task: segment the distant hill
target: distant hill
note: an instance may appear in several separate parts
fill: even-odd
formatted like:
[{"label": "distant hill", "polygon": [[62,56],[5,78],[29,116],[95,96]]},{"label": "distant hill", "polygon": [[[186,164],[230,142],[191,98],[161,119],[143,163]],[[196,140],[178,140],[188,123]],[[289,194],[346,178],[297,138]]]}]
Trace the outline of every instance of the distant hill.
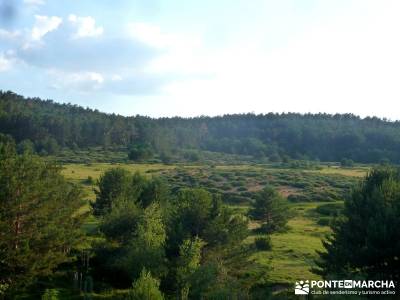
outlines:
[{"label": "distant hill", "polygon": [[25,98],[10,91],[4,92],[0,91],[0,133],[11,135],[19,145],[32,144],[35,151],[44,154],[51,154],[58,151],[61,147],[75,149],[99,146],[107,147],[122,146],[126,148],[145,145],[157,154],[170,153],[178,149],[206,150],[225,153],[251,155],[255,157],[266,157],[273,161],[278,161],[289,157],[297,159],[317,159],[323,161],[339,161],[345,158],[364,163],[375,163],[383,161],[400,163],[400,122],[391,122],[374,117],[364,119],[351,114],[300,114],[296,113],[278,114],[241,114],[212,117],[183,118],[177,117],[155,119],[141,116],[125,117],[113,114],[108,114],[71,104],[59,104],[49,100],[42,100],[38,98]]}]

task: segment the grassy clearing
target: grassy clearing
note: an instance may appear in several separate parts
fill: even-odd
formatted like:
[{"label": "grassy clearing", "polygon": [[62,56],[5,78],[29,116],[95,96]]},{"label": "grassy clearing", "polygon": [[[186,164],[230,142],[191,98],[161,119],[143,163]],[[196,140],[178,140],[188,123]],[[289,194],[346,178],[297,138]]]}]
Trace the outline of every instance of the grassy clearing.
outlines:
[{"label": "grassy clearing", "polygon": [[[289,221],[289,225],[290,229],[284,233],[277,233],[272,235],[272,251],[260,251],[252,255],[250,259],[267,268],[271,268],[269,275],[269,280],[274,283],[279,284],[291,284],[297,280],[302,279],[319,279],[320,277],[309,270],[314,264],[314,259],[317,257],[316,250],[322,250],[322,244],[321,239],[330,232],[329,227],[317,225],[316,219],[309,217],[317,206],[326,202],[316,202],[314,203],[300,203],[292,204],[292,208],[295,212],[295,217]],[[253,235],[248,238],[247,243],[253,242],[255,238],[263,235]]]},{"label": "grassy clearing", "polygon": [[324,167],[323,169],[319,170],[309,170],[306,172],[313,172],[323,174],[334,174],[347,176],[354,177],[364,177],[370,169],[369,167],[344,168],[336,166],[332,166],[334,167]]},{"label": "grassy clearing", "polygon": [[133,164],[111,163],[95,163],[91,164],[64,164],[63,167],[62,174],[70,181],[77,184],[81,184],[83,188],[86,193],[86,198],[89,200],[95,200],[95,195],[93,191],[93,184],[87,184],[86,181],[89,177],[93,178],[94,182],[99,178],[101,174],[105,172],[107,169],[119,167],[127,170],[131,172],[138,172],[146,174],[149,172],[152,172],[166,170],[176,167],[171,165],[157,164]]},{"label": "grassy clearing", "polygon": [[[314,260],[317,256],[316,250],[323,250],[321,241],[330,231],[328,226],[318,224],[321,218],[331,218],[320,214],[314,209],[318,206],[329,203],[340,203],[341,195],[348,192],[351,185],[367,172],[368,168],[357,168],[347,169],[336,167],[325,167],[319,170],[305,170],[273,168],[265,165],[229,165],[213,166],[195,165],[135,164],[113,163],[95,163],[91,164],[65,164],[62,172],[66,178],[72,182],[82,185],[87,194],[87,199],[94,201],[93,184],[103,172],[110,168],[120,167],[132,172],[140,172],[149,176],[158,175],[163,176],[172,187],[203,187],[214,193],[222,194],[228,205],[241,214],[246,212],[253,193],[262,188],[267,184],[271,184],[278,188],[284,196],[301,195],[304,200],[290,203],[295,215],[288,223],[290,228],[287,232],[272,234],[272,251],[253,251],[248,258],[249,261],[254,261],[261,270],[268,270],[269,282],[276,284],[291,284],[298,279],[320,279],[309,270],[314,264]],[[84,227],[87,232],[94,237],[98,221],[91,215]],[[253,234],[244,243],[252,244],[255,238],[263,235]],[[259,226],[257,222],[250,222],[250,230]],[[88,205],[83,207],[82,211],[90,209]],[[93,179],[92,183],[87,182],[88,177]],[[234,195],[239,201],[232,201]],[[250,273],[258,270],[249,270]]]}]

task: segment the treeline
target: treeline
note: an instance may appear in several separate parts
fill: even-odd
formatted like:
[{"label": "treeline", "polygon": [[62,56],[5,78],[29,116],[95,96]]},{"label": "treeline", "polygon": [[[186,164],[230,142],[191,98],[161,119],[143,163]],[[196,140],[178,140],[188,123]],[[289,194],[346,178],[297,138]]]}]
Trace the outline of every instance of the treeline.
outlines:
[{"label": "treeline", "polygon": [[339,161],[347,159],[365,163],[391,162],[400,163],[400,122],[391,122],[374,117],[362,118],[351,114],[299,114],[295,113],[281,114],[243,114],[214,117],[181,118],[179,117],[154,119],[142,116],[126,117],[113,114],[107,114],[91,109],[69,104],[59,104],[49,100],[45,101],[35,98],[25,98],[10,92],[0,92],[0,132],[14,137],[22,151],[30,148],[41,155],[54,154],[62,148],[77,149],[100,146],[105,148],[122,147],[131,153],[131,159],[149,158],[153,155],[167,157],[179,149],[203,150],[233,154],[248,155],[258,158],[267,158],[271,161],[281,161],[289,158],[328,161]]}]

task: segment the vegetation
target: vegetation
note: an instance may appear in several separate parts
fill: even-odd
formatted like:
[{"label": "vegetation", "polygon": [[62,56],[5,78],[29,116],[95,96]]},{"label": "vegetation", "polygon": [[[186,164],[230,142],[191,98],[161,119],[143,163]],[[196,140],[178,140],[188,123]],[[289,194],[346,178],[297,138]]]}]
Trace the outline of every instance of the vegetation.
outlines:
[{"label": "vegetation", "polygon": [[0,145],[0,226],[1,230],[0,249],[0,283],[7,286],[7,294],[12,294],[36,283],[38,279],[54,274],[55,269],[61,264],[73,260],[72,251],[77,248],[82,241],[82,236],[80,229],[85,216],[77,212],[82,205],[82,192],[80,188],[67,182],[60,174],[60,167],[28,153],[18,155],[12,142],[3,137],[3,141]]},{"label": "vegetation", "polygon": [[341,275],[349,278],[388,279],[398,280],[400,276],[400,265],[398,255],[400,251],[399,244],[392,241],[399,241],[400,203],[400,170],[389,167],[373,169],[358,188],[353,192],[352,197],[345,201],[344,217],[337,220],[332,229],[333,233],[324,243],[325,252],[320,252],[320,258],[317,262],[318,266],[316,272],[325,276],[334,275]]},{"label": "vegetation", "polygon": [[129,295],[129,299],[134,300],[163,300],[164,298],[162,293],[160,292],[159,287],[160,284],[158,280],[154,279],[151,275],[151,273],[143,269],[138,280],[133,283],[132,289]]},{"label": "vegetation", "polygon": [[[37,99],[25,99],[10,92],[2,92],[0,96],[0,131],[9,134],[0,136],[0,298],[45,299],[79,299],[91,297],[95,299],[246,299],[291,298],[293,283],[301,278],[334,278],[399,279],[398,241],[400,171],[389,164],[398,160],[398,123],[371,118],[362,119],[349,115],[300,115],[296,114],[240,115],[217,117],[152,119],[137,116],[128,118]],[[380,166],[363,165],[358,162],[379,162]]]},{"label": "vegetation", "polygon": [[257,238],[255,240],[255,246],[256,246],[258,250],[264,251],[268,251],[271,250],[272,246],[271,239],[268,235],[267,237],[263,237]]},{"label": "vegetation", "polygon": [[[0,93],[0,123],[1,133],[12,135],[21,150],[26,149],[34,150],[41,155],[56,154],[65,149],[80,151],[92,147],[100,147],[105,150],[123,148],[126,156],[133,160],[149,160],[155,154],[164,161],[174,159],[171,154],[192,162],[200,159],[199,150],[233,154],[247,155],[255,158],[287,163],[289,159],[323,161],[343,161],[346,165],[352,161],[367,163],[391,162],[399,164],[400,123],[373,118],[362,119],[350,114],[339,115],[315,114],[275,114],[271,113],[264,115],[245,114],[239,115],[227,115],[219,117],[177,118],[169,118],[153,119],[139,116],[131,117],[104,114],[97,111],[69,104],[58,104],[51,101],[43,101],[37,98],[24,98],[9,91]],[[300,167],[295,162],[294,167]]]},{"label": "vegetation", "polygon": [[249,215],[256,220],[261,221],[261,226],[260,231],[266,233],[270,233],[285,229],[288,220],[290,215],[287,204],[283,198],[274,188],[270,187],[266,187],[257,194],[254,202],[253,202],[251,210],[249,211]]}]

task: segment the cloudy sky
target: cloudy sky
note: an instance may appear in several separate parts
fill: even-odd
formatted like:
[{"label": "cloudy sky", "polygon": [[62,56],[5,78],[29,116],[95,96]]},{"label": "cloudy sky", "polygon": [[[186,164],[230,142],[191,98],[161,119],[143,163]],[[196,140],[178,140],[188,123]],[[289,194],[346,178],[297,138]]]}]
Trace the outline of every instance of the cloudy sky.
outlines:
[{"label": "cloudy sky", "polygon": [[199,1],[177,0],[65,0],[0,0],[0,89],[13,91],[26,96],[36,96],[61,102],[68,102],[125,115],[174,116],[214,115],[244,112],[351,112],[362,116],[373,115],[400,120],[400,54],[400,1],[394,0],[206,0]]}]

